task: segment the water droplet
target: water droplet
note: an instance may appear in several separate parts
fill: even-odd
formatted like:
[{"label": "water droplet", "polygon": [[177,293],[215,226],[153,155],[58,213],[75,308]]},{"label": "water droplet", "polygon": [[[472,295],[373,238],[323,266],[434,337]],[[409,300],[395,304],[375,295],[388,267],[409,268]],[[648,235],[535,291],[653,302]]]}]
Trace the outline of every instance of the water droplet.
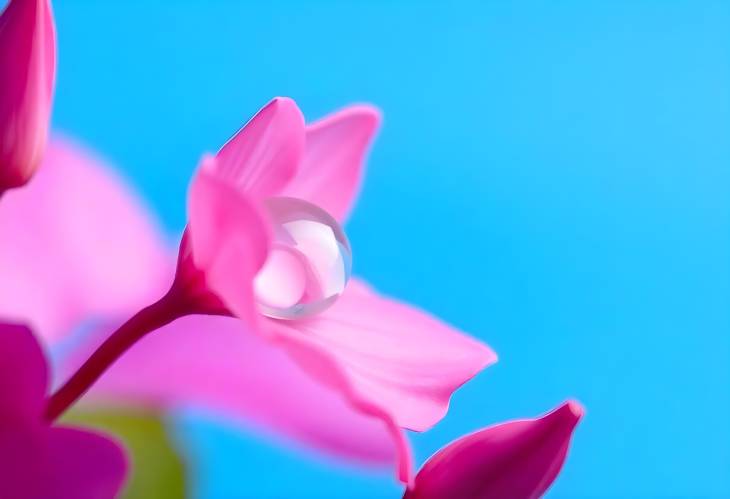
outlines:
[{"label": "water droplet", "polygon": [[313,204],[299,199],[286,197],[274,197],[266,200],[265,205],[274,227],[274,235],[267,261],[254,280],[254,288],[259,310],[265,315],[273,318],[291,320],[310,317],[330,307],[344,291],[351,272],[352,257],[349,242],[338,222],[324,210]]}]

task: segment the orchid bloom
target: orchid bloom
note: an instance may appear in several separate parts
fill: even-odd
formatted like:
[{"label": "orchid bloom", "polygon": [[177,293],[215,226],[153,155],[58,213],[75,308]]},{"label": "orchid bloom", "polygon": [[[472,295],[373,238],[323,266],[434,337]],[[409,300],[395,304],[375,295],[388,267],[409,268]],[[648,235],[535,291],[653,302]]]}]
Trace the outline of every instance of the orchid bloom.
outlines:
[{"label": "orchid bloom", "polygon": [[[116,364],[93,372],[106,371],[92,394],[98,399],[121,399],[169,407],[200,405],[237,420],[251,420],[316,447],[362,461],[381,463],[397,462],[398,475],[405,483],[411,479],[411,455],[403,429],[425,431],[446,415],[450,393],[496,359],[492,350],[421,311],[379,295],[358,279],[352,278],[340,298],[328,309],[301,320],[275,320],[259,314],[254,301],[253,279],[267,257],[271,228],[263,206],[268,196],[283,195],[303,199],[326,209],[343,222],[358,192],[366,153],[379,124],[379,113],[368,105],[348,108],[306,127],[294,102],[279,98],[267,106],[213,158],[207,158],[192,183],[190,193],[190,222],[181,246],[177,277],[163,309],[145,310],[121,330],[134,345]],[[76,375],[66,384],[73,396],[52,407],[51,418],[89,386]],[[225,317],[191,317],[177,321],[144,338],[139,332],[159,327],[183,314],[222,313]],[[130,234],[126,245],[151,247],[147,232],[140,230],[136,241]],[[109,354],[109,341],[100,347],[105,356]],[[103,217],[103,203],[93,216]],[[138,258],[140,270],[149,265]],[[213,216],[209,224],[199,222]]]},{"label": "orchid bloom", "polygon": [[47,387],[48,369],[40,346],[30,330],[23,326],[0,324],[0,486],[3,497],[18,499],[59,499],[72,497],[82,499],[110,499],[116,497],[122,486],[126,471],[126,459],[121,448],[109,438],[89,431],[61,426],[51,426],[42,418]]},{"label": "orchid bloom", "polygon": [[538,419],[513,421],[497,425],[458,439],[436,453],[417,474],[414,485],[405,492],[404,499],[445,499],[455,497],[462,499],[531,499],[541,497],[557,477],[566,458],[573,431],[583,415],[583,409],[577,402],[570,401]]},{"label": "orchid bloom", "polygon": [[40,164],[45,150],[52,102],[55,74],[55,31],[49,0],[11,0],[0,16],[0,194],[9,189],[21,186],[28,182]]}]

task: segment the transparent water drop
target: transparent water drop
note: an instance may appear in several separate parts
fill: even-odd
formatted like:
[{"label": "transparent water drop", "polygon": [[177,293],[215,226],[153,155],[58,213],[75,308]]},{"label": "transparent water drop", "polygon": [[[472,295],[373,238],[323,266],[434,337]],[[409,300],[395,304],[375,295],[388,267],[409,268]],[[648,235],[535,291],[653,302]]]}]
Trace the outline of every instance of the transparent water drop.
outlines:
[{"label": "transparent water drop", "polygon": [[266,262],[255,278],[254,289],[259,309],[265,315],[276,319],[295,320],[313,316],[331,306],[344,291],[351,272],[352,258],[350,244],[338,222],[324,210],[304,200],[287,197],[275,197],[264,201],[274,227],[274,239]]}]

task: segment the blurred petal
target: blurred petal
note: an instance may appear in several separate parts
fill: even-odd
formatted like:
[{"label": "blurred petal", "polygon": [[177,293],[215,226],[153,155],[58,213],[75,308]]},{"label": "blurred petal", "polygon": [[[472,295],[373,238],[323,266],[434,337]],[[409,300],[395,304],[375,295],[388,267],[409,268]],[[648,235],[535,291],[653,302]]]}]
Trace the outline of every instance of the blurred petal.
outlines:
[{"label": "blurred petal", "polygon": [[75,408],[63,415],[64,424],[80,425],[113,435],[123,443],[129,463],[129,473],[125,484],[123,497],[128,498],[180,499],[185,497],[189,484],[186,471],[186,463],[177,450],[177,443],[169,433],[162,415],[152,411],[142,411],[116,407],[112,410],[106,409],[80,410]]},{"label": "blurred petal", "polygon": [[417,474],[414,487],[406,492],[404,499],[444,499],[454,497],[465,499],[495,499],[536,498],[544,494],[559,473],[566,457],[573,431],[583,415],[583,408],[576,402],[567,402],[550,413],[537,419],[510,422],[491,427],[461,438],[442,449],[431,458]]},{"label": "blurred petal", "polygon": [[343,109],[308,126],[306,130],[306,146],[304,160],[294,181],[286,188],[285,195],[310,201],[322,208],[339,221],[345,220],[353,205],[359,190],[364,171],[364,163],[369,148],[381,121],[380,111],[373,107],[365,105],[356,105]]},{"label": "blurred petal", "polygon": [[[450,397],[455,390],[481,370],[496,360],[496,355],[486,346],[460,333],[429,315],[403,304],[381,297],[356,280],[351,280],[344,294],[334,306],[313,319],[298,321],[267,321],[276,339],[300,364],[303,368],[321,382],[339,391],[357,408],[366,414],[383,419],[396,441],[396,447],[406,452],[396,428],[425,431],[441,419],[447,411]],[[410,456],[400,455],[399,475],[402,480],[409,481]]]},{"label": "blurred petal", "polygon": [[144,304],[162,292],[161,286],[171,273],[172,261],[160,236],[161,232],[139,198],[110,170],[100,161],[81,148],[65,140],[55,139],[49,146],[44,165],[32,183],[25,188],[8,192],[3,199],[0,211],[0,240],[13,242],[0,245],[0,316],[29,323],[40,336],[49,341],[58,340],[82,320],[100,316],[123,314]]},{"label": "blurred petal", "polygon": [[39,420],[44,407],[48,378],[48,371],[45,359],[40,346],[30,330],[25,326],[6,324],[0,324],[0,420],[6,420],[10,418],[21,421],[24,419]]},{"label": "blurred petal", "polygon": [[252,325],[258,321],[258,315],[253,294],[253,279],[266,260],[269,242],[268,227],[259,212],[244,194],[219,177],[218,173],[212,173],[216,162],[210,157],[199,170],[191,186],[189,198],[189,227],[190,241],[195,267],[205,273],[205,284],[215,295],[219,297],[231,312],[247,324]]},{"label": "blurred petal", "polygon": [[113,442],[102,436],[77,429],[50,427],[42,417],[45,402],[48,370],[39,342],[28,328],[22,326],[0,325],[0,492],[2,496],[15,499],[59,499],[72,497],[82,499],[107,499],[115,497],[121,488],[126,471],[126,462],[121,449]]},{"label": "blurred petal", "polygon": [[52,103],[55,72],[55,35],[53,18],[48,0],[11,0],[0,16],[0,80],[2,87],[0,94],[0,193],[9,188],[22,186],[28,181],[40,164],[45,149]]},{"label": "blurred petal", "polygon": [[269,429],[315,448],[348,458],[370,463],[392,463],[394,455],[392,439],[382,423],[355,410],[338,394],[310,377],[280,348],[258,335],[245,330],[241,322],[231,317],[192,316],[177,321],[146,337],[115,364],[89,393],[91,401],[113,403],[141,403],[152,407],[171,408],[186,406],[201,407],[239,422]]},{"label": "blurred petal", "polygon": [[257,113],[217,154],[217,172],[232,185],[251,196],[263,198],[278,194],[295,175],[304,151],[304,120],[301,112],[293,100],[280,97],[274,99]]},{"label": "blurred petal", "polygon": [[46,480],[44,493],[40,496],[45,499],[64,498],[93,499],[110,499],[116,497],[124,482],[127,469],[127,461],[121,448],[108,438],[88,431],[60,427],[51,429],[48,438],[48,455],[49,475]]}]

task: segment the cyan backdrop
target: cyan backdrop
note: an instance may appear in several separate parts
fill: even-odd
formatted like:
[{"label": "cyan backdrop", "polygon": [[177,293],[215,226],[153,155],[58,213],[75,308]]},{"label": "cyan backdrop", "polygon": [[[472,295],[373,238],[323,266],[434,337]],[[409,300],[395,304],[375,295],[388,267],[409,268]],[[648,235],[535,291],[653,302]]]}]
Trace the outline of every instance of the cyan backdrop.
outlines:
[{"label": "cyan backdrop", "polygon": [[[568,397],[578,397],[588,409],[564,472],[552,491],[552,497],[728,497],[730,493],[730,24],[729,2],[683,1],[288,2],[105,0],[55,0],[61,54],[54,126],[86,141],[112,160],[148,198],[172,235],[183,227],[186,184],[201,152],[214,150],[272,95],[294,96],[310,120],[353,101],[370,101],[383,108],[386,123],[371,155],[363,196],[347,229],[355,249],[355,270],[382,291],[416,303],[491,344],[501,360],[456,394],[448,417],[431,432],[413,438],[419,460],[462,433],[502,420],[540,414]],[[197,420],[190,413],[179,418],[199,453],[194,491],[202,497],[398,497],[399,489],[388,472],[366,474]]]}]

